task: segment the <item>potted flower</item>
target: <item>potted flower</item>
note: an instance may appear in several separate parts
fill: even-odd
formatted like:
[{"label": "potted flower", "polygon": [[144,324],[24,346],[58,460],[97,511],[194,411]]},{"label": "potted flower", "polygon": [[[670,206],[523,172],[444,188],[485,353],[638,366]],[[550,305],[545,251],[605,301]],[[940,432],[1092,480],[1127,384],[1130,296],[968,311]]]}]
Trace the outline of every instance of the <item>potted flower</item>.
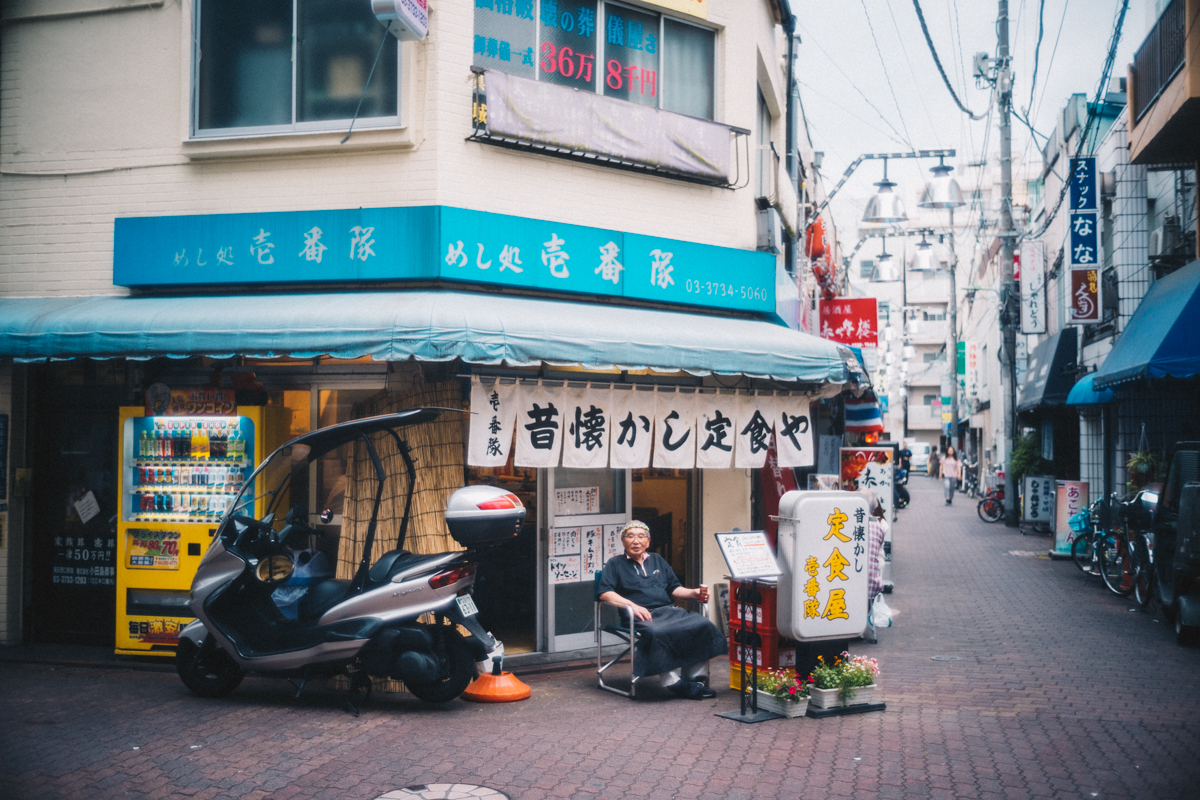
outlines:
[{"label": "potted flower", "polygon": [[875,677],[881,672],[875,659],[862,656],[851,656],[844,651],[839,658],[835,658],[833,664],[826,663],[823,657],[818,657],[818,665],[810,675],[811,688],[809,692],[810,702],[818,708],[863,704],[871,702],[875,685]]},{"label": "potted flower", "polygon": [[1135,487],[1139,488],[1155,478],[1159,468],[1158,460],[1152,453],[1145,451],[1138,451],[1130,454],[1126,467],[1130,482]]},{"label": "potted flower", "polygon": [[808,707],[809,685],[803,677],[786,668],[761,672],[758,677],[758,709],[772,712],[790,718],[805,716]]}]

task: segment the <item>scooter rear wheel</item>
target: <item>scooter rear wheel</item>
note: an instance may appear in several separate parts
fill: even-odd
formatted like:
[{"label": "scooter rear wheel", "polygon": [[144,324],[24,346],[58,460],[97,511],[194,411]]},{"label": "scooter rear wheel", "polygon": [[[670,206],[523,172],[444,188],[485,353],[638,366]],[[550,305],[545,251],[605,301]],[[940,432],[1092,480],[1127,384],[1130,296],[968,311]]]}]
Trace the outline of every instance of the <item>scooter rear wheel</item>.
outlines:
[{"label": "scooter rear wheel", "polygon": [[426,683],[406,681],[405,686],[419,699],[432,703],[444,703],[459,697],[475,677],[475,667],[472,652],[461,633],[446,625],[443,630],[437,631],[434,635],[443,637],[445,658],[441,671],[441,679]]},{"label": "scooter rear wheel", "polygon": [[180,640],[177,651],[176,664],[177,673],[186,687],[198,696],[210,698],[222,697],[233,691],[243,680],[244,674],[238,665],[219,647],[207,637],[203,646],[198,646],[190,639],[185,637]]}]

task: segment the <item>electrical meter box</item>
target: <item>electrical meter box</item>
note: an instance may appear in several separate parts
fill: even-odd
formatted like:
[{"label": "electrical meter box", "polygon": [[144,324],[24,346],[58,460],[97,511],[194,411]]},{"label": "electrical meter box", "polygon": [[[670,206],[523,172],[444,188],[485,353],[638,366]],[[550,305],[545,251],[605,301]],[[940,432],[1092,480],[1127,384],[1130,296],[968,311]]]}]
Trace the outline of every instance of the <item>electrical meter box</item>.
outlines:
[{"label": "electrical meter box", "polygon": [[776,555],[782,572],[778,579],[777,627],[780,634],[802,642],[861,637],[867,626],[868,604],[868,505],[865,497],[855,492],[837,491],[789,491],[780,499]]}]

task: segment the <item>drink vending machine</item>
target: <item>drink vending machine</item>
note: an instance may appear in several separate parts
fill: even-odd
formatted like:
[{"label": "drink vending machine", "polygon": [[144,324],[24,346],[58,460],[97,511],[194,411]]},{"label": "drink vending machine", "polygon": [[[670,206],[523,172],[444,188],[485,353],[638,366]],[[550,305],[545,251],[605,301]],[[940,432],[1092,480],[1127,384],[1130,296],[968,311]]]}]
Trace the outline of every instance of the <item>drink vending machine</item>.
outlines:
[{"label": "drink vending machine", "polygon": [[[208,390],[175,391],[173,401],[158,415],[148,415],[142,407],[120,408],[120,471],[122,486],[119,497],[116,581],[116,653],[130,655],[174,655],[180,630],[193,619],[189,606],[191,581],[221,517],[265,454],[264,412],[275,409],[234,406],[232,392]],[[262,516],[261,499],[250,514]]]}]

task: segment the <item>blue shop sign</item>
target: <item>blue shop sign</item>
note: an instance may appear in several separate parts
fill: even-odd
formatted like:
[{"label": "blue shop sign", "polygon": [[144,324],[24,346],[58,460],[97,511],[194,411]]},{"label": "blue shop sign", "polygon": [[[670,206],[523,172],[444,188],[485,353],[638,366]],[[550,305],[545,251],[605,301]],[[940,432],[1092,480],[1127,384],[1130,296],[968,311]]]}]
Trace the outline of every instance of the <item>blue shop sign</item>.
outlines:
[{"label": "blue shop sign", "polygon": [[443,280],[647,300],[666,303],[769,313],[775,312],[776,258],[764,253],[443,206],[161,217],[118,218],[115,223],[114,284],[132,287]]},{"label": "blue shop sign", "polygon": [[1096,210],[1098,200],[1096,162],[1095,157],[1079,157],[1071,160],[1070,198],[1070,210]]},{"label": "blue shop sign", "polygon": [[1097,212],[1074,212],[1069,215],[1070,233],[1070,247],[1069,262],[1070,266],[1084,266],[1094,268],[1097,263],[1099,254],[1099,217]]}]

